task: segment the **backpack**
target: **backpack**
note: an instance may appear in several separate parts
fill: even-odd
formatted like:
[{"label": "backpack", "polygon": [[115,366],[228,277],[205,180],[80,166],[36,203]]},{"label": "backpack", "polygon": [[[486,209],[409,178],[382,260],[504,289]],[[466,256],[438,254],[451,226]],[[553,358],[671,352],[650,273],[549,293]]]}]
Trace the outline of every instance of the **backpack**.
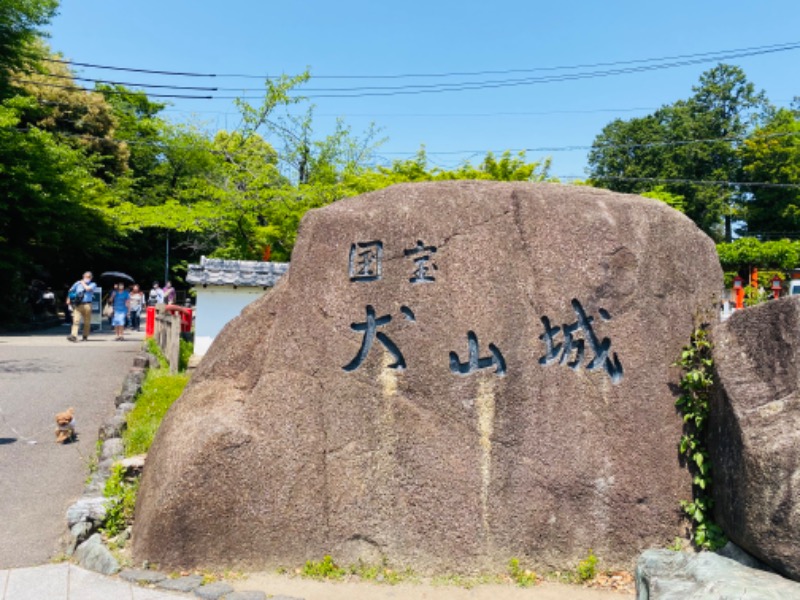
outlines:
[{"label": "backpack", "polygon": [[68,291],[68,297],[71,304],[79,304],[83,302],[84,295],[85,291],[82,285],[78,282]]}]

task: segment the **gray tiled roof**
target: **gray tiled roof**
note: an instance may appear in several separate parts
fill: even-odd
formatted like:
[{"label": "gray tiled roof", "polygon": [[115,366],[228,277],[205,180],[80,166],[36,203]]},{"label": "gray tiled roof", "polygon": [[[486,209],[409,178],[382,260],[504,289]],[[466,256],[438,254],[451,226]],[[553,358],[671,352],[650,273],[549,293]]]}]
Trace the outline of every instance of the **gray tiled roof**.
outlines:
[{"label": "gray tiled roof", "polygon": [[246,287],[271,287],[275,285],[280,277],[284,275],[289,267],[289,263],[282,263],[217,259],[209,259],[201,256],[201,264],[189,265],[186,281],[194,285],[228,285]]}]

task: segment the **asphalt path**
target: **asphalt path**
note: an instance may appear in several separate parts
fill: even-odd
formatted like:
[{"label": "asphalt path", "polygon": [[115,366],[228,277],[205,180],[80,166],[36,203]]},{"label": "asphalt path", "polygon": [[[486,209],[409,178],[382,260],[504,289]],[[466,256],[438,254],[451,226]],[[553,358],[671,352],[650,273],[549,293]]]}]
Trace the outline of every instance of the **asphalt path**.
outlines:
[{"label": "asphalt path", "polygon": [[[45,331],[0,337],[0,569],[44,564],[63,550],[63,538],[66,531],[65,511],[82,493],[91,456],[95,453],[99,425],[114,413],[114,400],[141,344],[143,333],[128,334],[126,341],[116,342],[112,332],[92,333],[87,342],[68,342],[69,327],[62,326]],[[74,407],[78,441],[63,445],[55,443],[55,413]]]}]

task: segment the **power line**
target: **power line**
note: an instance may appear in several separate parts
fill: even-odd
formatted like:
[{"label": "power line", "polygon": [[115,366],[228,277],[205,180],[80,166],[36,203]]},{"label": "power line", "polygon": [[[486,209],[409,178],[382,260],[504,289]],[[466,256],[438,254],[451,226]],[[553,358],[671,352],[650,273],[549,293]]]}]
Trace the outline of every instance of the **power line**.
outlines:
[{"label": "power line", "polygon": [[[325,98],[355,98],[412,95],[494,89],[598,78],[660,70],[693,65],[712,61],[725,60],[800,49],[800,41],[786,44],[756,47],[747,49],[690,55],[685,55],[686,59],[662,62],[667,59],[645,59],[638,61],[619,61],[610,65],[662,61],[655,64],[642,64],[637,66],[533,77],[448,83],[420,84],[407,84],[396,86],[367,86],[324,88],[305,88],[302,94],[294,94],[296,98],[318,99]],[[212,100],[261,99],[261,96],[254,97],[243,95],[255,91],[262,91],[255,88],[213,88],[220,91],[240,91],[243,96],[232,96],[218,95],[209,97],[172,95],[162,94],[153,96]],[[162,88],[180,89],[179,87],[161,84]],[[146,87],[150,84],[129,84]],[[89,78],[83,78],[87,81],[99,81]],[[136,72],[146,72],[149,70],[139,69]],[[98,69],[107,66],[96,65]]]},{"label": "power line", "polygon": [[193,77],[217,77],[217,74],[207,74],[190,72],[172,71],[158,70],[138,68],[124,67],[101,65],[90,63],[59,59],[48,57],[41,59],[48,62],[85,67],[111,70],[118,71],[163,75]]},{"label": "power line", "polygon": [[[464,72],[415,73],[354,75],[343,74],[323,75],[315,75],[314,79],[384,79],[469,77],[492,75],[505,75],[519,73],[527,73],[616,66],[701,58],[705,61],[723,60],[731,55],[744,52],[756,54],[792,50],[800,47],[800,41],[795,41],[776,44],[661,57],[571,65],[535,67],[519,69],[487,70]],[[275,79],[278,77],[267,74],[218,73],[205,73],[116,66],[47,57],[45,61],[88,68],[171,76],[219,78],[268,79]]]},{"label": "power line", "polygon": [[722,180],[698,180],[675,178],[641,177],[609,176],[588,176],[586,180],[597,181],[606,180],[626,182],[643,182],[700,185],[707,185],[733,187],[751,187],[770,188],[793,189],[800,189],[800,184],[775,183],[771,182],[741,182]]},{"label": "power line", "polygon": [[80,81],[113,85],[155,88],[162,88],[201,91],[219,91],[219,88],[210,87],[188,86],[180,86],[161,84],[138,83],[114,81],[110,80],[80,77],[76,76],[51,73],[41,73],[29,70],[24,71],[28,75],[35,75],[71,81]]},{"label": "power line", "polygon": [[[11,80],[17,83],[27,84],[71,91],[75,92],[116,94],[116,95],[129,93],[124,91],[108,90],[100,91],[94,90],[90,90],[76,86],[72,86],[46,83],[12,77]],[[214,100],[214,96],[202,96],[182,94],[147,93],[148,97],[168,98],[179,99],[189,99]]]},{"label": "power line", "polygon": [[[303,95],[308,98],[351,98],[378,97],[481,90],[514,87],[608,77],[612,76],[645,72],[687,66],[709,62],[707,58],[626,68],[530,78],[494,81],[472,82],[448,84],[419,85],[349,88],[306,88]],[[761,54],[796,49],[800,48],[800,44],[789,48],[758,52],[745,52],[725,56],[724,59],[741,58]]]}]

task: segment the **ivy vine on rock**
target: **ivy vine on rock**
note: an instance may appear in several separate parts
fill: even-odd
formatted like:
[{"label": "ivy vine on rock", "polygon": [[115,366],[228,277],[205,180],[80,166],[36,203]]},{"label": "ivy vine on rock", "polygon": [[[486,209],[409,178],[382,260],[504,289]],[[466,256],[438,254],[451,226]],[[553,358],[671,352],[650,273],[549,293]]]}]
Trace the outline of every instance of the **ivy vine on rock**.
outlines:
[{"label": "ivy vine on rock", "polygon": [[691,520],[693,529],[692,540],[697,547],[712,550],[722,547],[727,541],[721,528],[711,520],[713,501],[711,492],[712,480],[712,470],[706,445],[706,428],[709,412],[709,394],[714,381],[713,369],[712,346],[707,330],[700,327],[692,335],[690,344],[683,349],[680,360],[675,364],[683,369],[684,373],[680,383],[682,393],[676,402],[677,407],[683,416],[684,430],[679,443],[680,454],[685,457],[693,477],[693,499],[681,501],[681,507]]}]

